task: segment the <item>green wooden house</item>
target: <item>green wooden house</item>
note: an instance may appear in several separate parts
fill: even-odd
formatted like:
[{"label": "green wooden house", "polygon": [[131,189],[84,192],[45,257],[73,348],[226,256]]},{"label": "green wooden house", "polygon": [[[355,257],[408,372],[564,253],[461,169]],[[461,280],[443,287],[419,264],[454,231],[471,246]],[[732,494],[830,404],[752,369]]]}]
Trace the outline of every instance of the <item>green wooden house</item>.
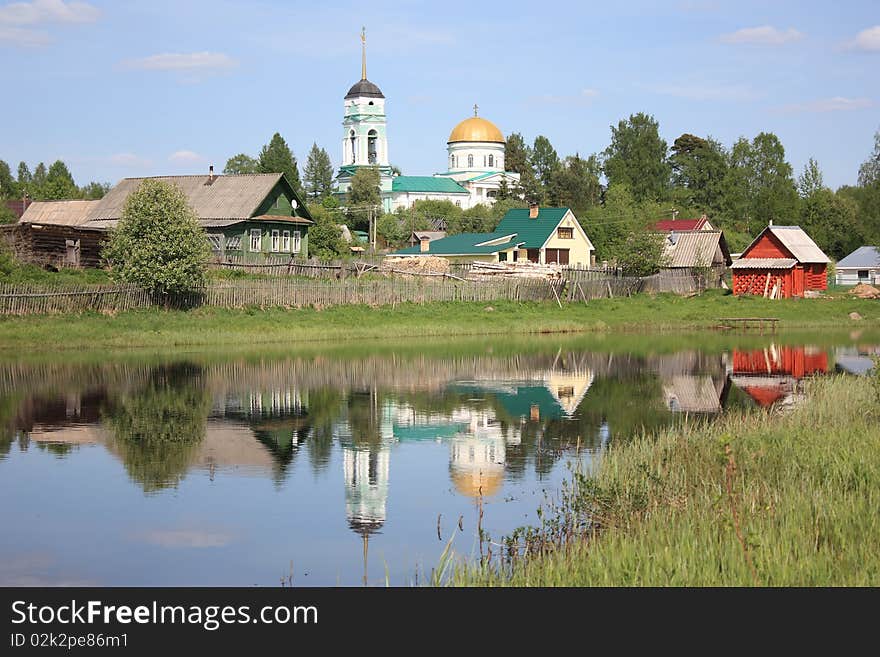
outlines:
[{"label": "green wooden house", "polygon": [[[250,262],[258,262],[280,256],[308,258],[308,228],[313,222],[305,202],[281,173],[265,174],[218,175],[212,173],[200,176],[162,176],[153,178],[176,186],[181,189],[198,218],[215,256],[219,258]],[[126,178],[121,181],[100,200],[90,214],[89,220],[81,224],[80,228],[94,230],[113,228],[121,217],[124,204],[129,194],[136,190],[145,178]]]}]

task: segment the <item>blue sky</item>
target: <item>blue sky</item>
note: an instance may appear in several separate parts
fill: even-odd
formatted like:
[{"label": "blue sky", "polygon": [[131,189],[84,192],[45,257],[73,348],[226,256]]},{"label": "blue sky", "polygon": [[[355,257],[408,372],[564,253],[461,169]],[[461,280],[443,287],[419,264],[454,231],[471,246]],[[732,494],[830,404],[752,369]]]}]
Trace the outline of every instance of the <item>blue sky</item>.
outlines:
[{"label": "blue sky", "polygon": [[390,159],[408,175],[429,174],[446,168],[446,139],[454,124],[471,114],[473,103],[506,134],[518,130],[529,141],[546,134],[561,155],[602,151],[610,141],[610,125],[640,110],[654,115],[668,143],[684,132],[712,136],[729,146],[736,138],[770,130],[780,137],[797,174],[809,157],[817,158],[829,187],[855,183],[859,164],[868,157],[880,119],[880,5],[874,0],[828,2],[692,0],[608,2],[406,2],[334,3],[201,1],[0,1],[0,58],[4,90],[0,111],[0,158],[10,163],[66,160],[79,184],[94,180],[114,182],[125,176],[206,172],[209,163],[221,170],[228,157],[239,152],[255,154],[276,130],[288,140],[302,166],[313,141],[324,147],[338,164],[343,95],[360,76],[360,27],[368,28],[368,75],[386,94]]}]

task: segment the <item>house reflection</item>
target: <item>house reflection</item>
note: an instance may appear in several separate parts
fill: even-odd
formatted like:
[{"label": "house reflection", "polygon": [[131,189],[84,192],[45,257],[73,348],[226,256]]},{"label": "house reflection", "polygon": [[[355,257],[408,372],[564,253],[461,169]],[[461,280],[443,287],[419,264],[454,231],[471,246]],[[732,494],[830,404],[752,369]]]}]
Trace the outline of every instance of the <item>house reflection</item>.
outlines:
[{"label": "house reflection", "polygon": [[788,407],[802,402],[805,397],[802,381],[805,377],[827,373],[829,369],[827,352],[817,347],[781,345],[772,344],[765,348],[747,351],[734,349],[732,353],[732,368],[731,381],[749,396],[759,407]]}]

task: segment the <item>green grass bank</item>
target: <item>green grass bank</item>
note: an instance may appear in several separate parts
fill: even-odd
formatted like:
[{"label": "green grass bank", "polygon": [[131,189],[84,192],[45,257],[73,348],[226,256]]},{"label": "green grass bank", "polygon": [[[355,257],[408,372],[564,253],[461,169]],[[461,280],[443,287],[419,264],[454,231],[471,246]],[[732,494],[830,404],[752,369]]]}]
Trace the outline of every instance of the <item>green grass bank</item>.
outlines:
[{"label": "green grass bank", "polygon": [[[0,350],[15,350],[108,348],[112,349],[186,347],[423,337],[588,332],[697,330],[716,326],[720,317],[779,317],[781,329],[878,328],[880,324],[880,302],[846,297],[780,300],[724,295],[714,291],[690,298],[665,295],[596,300],[586,304],[570,304],[560,308],[555,302],[525,303],[520,302],[403,304],[394,307],[339,306],[321,310],[248,309],[244,310],[199,309],[187,311],[148,310],[124,312],[111,316],[94,313],[0,318]],[[855,322],[848,317],[851,312],[858,312],[864,319]]]},{"label": "green grass bank", "polygon": [[880,398],[880,376],[873,379],[836,376],[809,383],[809,401],[786,414],[737,412],[708,424],[696,423],[666,430],[612,447],[603,457],[592,478],[575,473],[571,487],[544,516],[543,526],[509,537],[517,546],[529,546],[529,552],[505,563],[474,564],[453,569],[446,563],[448,581],[457,585],[572,586],[835,586],[840,585],[873,586],[880,584]]}]

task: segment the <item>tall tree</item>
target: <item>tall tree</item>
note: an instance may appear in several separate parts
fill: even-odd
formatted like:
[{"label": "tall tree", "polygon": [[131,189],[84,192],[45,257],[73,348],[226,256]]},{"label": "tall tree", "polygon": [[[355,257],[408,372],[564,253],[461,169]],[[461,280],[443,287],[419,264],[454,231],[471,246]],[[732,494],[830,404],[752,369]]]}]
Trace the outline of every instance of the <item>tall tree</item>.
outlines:
[{"label": "tall tree", "polygon": [[535,173],[535,176],[545,190],[549,188],[551,183],[551,178],[560,166],[560,160],[556,151],[553,147],[549,139],[540,134],[535,140],[530,155],[530,162]]},{"label": "tall tree", "polygon": [[584,211],[598,204],[601,197],[601,185],[599,179],[601,168],[597,158],[594,154],[585,160],[576,155],[565,158],[561,166],[557,168],[551,177],[548,193],[550,202],[555,205],[569,207],[576,211]]},{"label": "tall tree", "polygon": [[352,177],[347,201],[348,221],[350,227],[364,226],[368,225],[370,216],[375,218],[381,210],[380,174],[377,167],[359,167]]},{"label": "tall tree", "polygon": [[801,198],[806,200],[825,187],[822,173],[815,159],[810,158],[798,180],[798,192]]},{"label": "tall tree", "polygon": [[318,148],[315,142],[309,153],[306,166],[304,170],[305,188],[307,194],[310,198],[315,199],[326,197],[332,192],[333,180],[333,167],[328,153],[322,148]]},{"label": "tall tree", "polygon": [[64,162],[60,160],[56,160],[50,167],[46,175],[45,183],[42,187],[42,198],[48,200],[57,200],[78,198],[80,196],[79,191],[68,168]]},{"label": "tall tree", "polygon": [[18,195],[18,187],[12,175],[9,165],[4,161],[0,159],[0,199],[16,198]]},{"label": "tall tree", "polygon": [[858,179],[859,185],[866,187],[876,183],[880,182],[880,129],[875,133],[874,140],[874,148],[872,153],[866,161],[860,166]]},{"label": "tall tree", "polygon": [[781,142],[775,134],[762,132],[753,139],[752,146],[754,181],[754,202],[755,216],[764,226],[771,220],[783,222],[796,220],[797,192],[792,168],[785,158],[785,151]]},{"label": "tall tree", "polygon": [[101,183],[92,181],[81,189],[80,192],[82,198],[89,200],[97,200],[103,198],[108,193],[111,188],[111,183]]},{"label": "tall tree", "polygon": [[521,174],[528,172],[533,173],[531,162],[531,152],[520,133],[512,133],[508,137],[505,143],[505,153],[504,158],[505,170]]},{"label": "tall tree", "polygon": [[636,201],[659,200],[665,197],[669,187],[671,168],[667,159],[667,143],[659,136],[659,123],[652,117],[641,112],[618,122],[617,127],[611,126],[612,136],[611,143],[604,152],[604,171],[610,185],[622,184],[628,187]]},{"label": "tall tree", "polygon": [[803,199],[800,205],[799,223],[829,256],[836,259],[842,258],[864,243],[865,235],[863,231],[865,227],[857,219],[858,207],[855,201],[843,195],[837,195],[828,188],[820,187]]},{"label": "tall tree", "polygon": [[31,196],[36,199],[42,199],[47,176],[47,170],[44,163],[40,162],[36,167],[31,178],[29,189]]},{"label": "tall tree", "polygon": [[303,193],[302,185],[295,156],[281,135],[276,132],[268,144],[263,146],[259,158],[259,168],[261,173],[284,173],[289,183],[299,194]]},{"label": "tall tree", "polygon": [[727,169],[726,155],[721,144],[710,138],[706,139],[686,133],[676,139],[671,149],[670,163],[672,167],[672,179],[674,187],[685,192],[682,196],[686,204],[709,214],[714,214],[722,209],[723,184]]},{"label": "tall tree", "polygon": [[229,158],[223,170],[223,174],[253,174],[260,173],[260,163],[255,159],[243,153],[240,153]]}]

